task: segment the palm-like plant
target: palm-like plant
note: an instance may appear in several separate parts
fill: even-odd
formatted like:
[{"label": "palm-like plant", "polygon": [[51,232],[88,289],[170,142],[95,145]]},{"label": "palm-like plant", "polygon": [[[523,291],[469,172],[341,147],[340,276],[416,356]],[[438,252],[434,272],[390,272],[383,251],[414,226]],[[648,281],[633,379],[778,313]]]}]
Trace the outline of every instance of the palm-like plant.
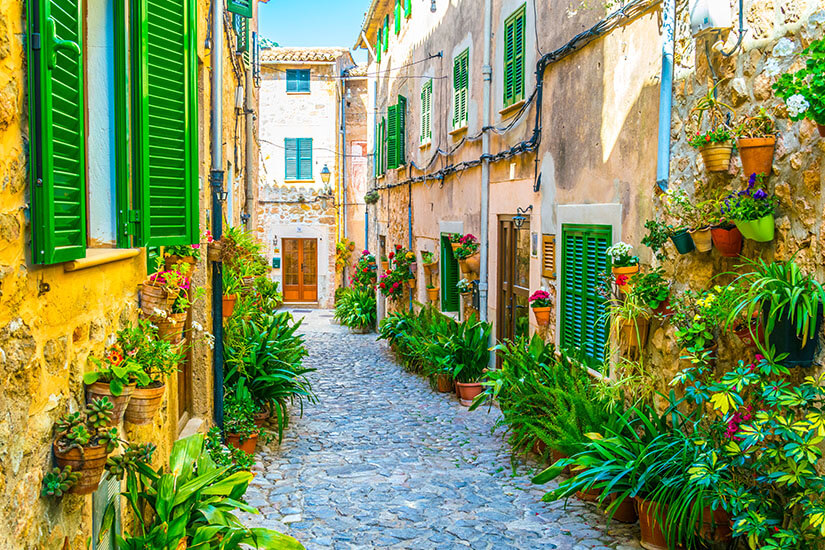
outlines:
[{"label": "palm-like plant", "polygon": [[354,288],[348,289],[341,293],[336,303],[334,317],[343,325],[351,328],[362,329],[368,328],[370,330],[374,328],[377,316],[376,299],[374,290],[366,288]]}]

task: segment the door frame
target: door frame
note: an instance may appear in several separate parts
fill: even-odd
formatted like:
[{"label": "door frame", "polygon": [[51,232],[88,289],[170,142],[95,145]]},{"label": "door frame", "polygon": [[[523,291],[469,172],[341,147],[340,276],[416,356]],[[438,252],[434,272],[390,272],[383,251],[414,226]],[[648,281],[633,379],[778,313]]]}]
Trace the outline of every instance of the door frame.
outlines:
[{"label": "door frame", "polygon": [[[285,302],[292,303],[317,303],[319,300],[319,243],[319,239],[315,237],[285,237],[281,239],[281,247],[283,258],[283,270],[284,272],[282,282]],[[315,245],[315,281],[314,285],[306,285],[314,288],[314,299],[305,299],[305,285],[303,269],[299,268],[298,285],[298,299],[287,299],[286,294],[286,272],[287,258],[286,253],[288,240],[297,242],[298,260],[302,265],[304,261],[305,242],[312,241]]]},{"label": "door frame", "polygon": [[[526,228],[516,229],[513,223],[515,215],[499,215],[497,222],[498,239],[497,248],[497,270],[496,293],[497,300],[496,329],[496,340],[500,342],[505,338],[513,338],[515,334],[515,320],[513,300],[516,295],[529,299],[529,287],[521,287],[512,282],[516,272],[517,246],[513,237],[517,231],[525,231],[530,232],[530,217],[527,215],[525,222]],[[511,228],[504,229],[506,224],[512,224]],[[509,334],[503,334],[508,326],[512,329],[505,332]],[[506,323],[508,315],[510,319],[510,324]]]}]

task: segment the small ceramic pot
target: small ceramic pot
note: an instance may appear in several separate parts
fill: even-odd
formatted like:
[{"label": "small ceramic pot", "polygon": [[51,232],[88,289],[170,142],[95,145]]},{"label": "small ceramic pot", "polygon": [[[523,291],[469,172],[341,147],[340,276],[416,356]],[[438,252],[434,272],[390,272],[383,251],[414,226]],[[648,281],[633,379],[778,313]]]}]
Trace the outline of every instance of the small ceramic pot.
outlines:
[{"label": "small ceramic pot", "polygon": [[475,398],[483,392],[483,388],[481,383],[461,383],[456,381],[455,384],[460,401],[462,405],[469,407]]},{"label": "small ceramic pot", "polygon": [[671,239],[677,250],[682,255],[695,251],[695,245],[692,237],[688,231],[683,229],[671,235]]},{"label": "small ceramic pot", "polygon": [[165,390],[165,384],[161,384],[157,386],[143,388],[136,387],[128,403],[125,413],[125,420],[129,423],[139,425],[144,425],[152,422],[156,413],[161,405]]},{"label": "small ceramic pot", "polygon": [[429,301],[434,303],[438,301],[439,292],[440,288],[427,288],[427,293]]},{"label": "small ceramic pot", "polygon": [[712,249],[712,236],[710,227],[703,228],[689,231],[694,242],[695,249],[699,252],[710,252]]},{"label": "small ceramic pot", "polygon": [[700,152],[703,158],[706,170],[710,172],[725,172],[729,170],[733,147],[729,142],[725,144],[716,144],[710,145],[700,148]]},{"label": "small ceramic pot", "polygon": [[744,177],[748,178],[753,174],[764,174],[766,177],[771,175],[776,142],[776,136],[761,138],[739,138],[737,143],[742,164]]},{"label": "small ceramic pot", "polygon": [[100,482],[108,456],[105,445],[83,447],[83,451],[76,448],[63,449],[54,441],[53,448],[57,466],[62,469],[70,465],[73,472],[79,473],[80,477],[76,484],[69,489],[69,493],[81,495],[91,494],[96,490]]},{"label": "small ceramic pot", "polygon": [[759,242],[769,242],[774,240],[775,234],[775,219],[773,213],[756,220],[735,221],[736,225],[744,237]]},{"label": "small ceramic pot", "polygon": [[224,295],[222,299],[222,316],[225,318],[231,317],[234,310],[235,304],[237,299],[237,295],[233,294],[229,295]]},{"label": "small ceramic pot", "polygon": [[541,307],[537,308],[531,308],[535,316],[537,324],[542,327],[546,327],[550,324],[551,307]]},{"label": "small ceramic pot", "polygon": [[120,396],[113,396],[110,389],[108,382],[96,382],[85,387],[86,393],[86,402],[90,403],[95,400],[105,397],[114,405],[110,422],[111,427],[119,425],[123,418],[126,409],[137,384],[126,385],[123,389]]},{"label": "small ceramic pot", "polygon": [[716,227],[711,230],[713,244],[719,252],[722,257],[738,257],[742,249],[743,238],[741,233],[738,228],[734,227],[730,229],[720,227]]}]

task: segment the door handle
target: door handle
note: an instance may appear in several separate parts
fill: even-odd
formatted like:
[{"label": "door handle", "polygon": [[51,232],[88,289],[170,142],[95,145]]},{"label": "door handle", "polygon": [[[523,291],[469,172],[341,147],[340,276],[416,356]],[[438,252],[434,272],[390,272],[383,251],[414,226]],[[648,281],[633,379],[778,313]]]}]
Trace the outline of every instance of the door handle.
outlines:
[{"label": "door handle", "polygon": [[56,35],[56,26],[53,19],[50,17],[45,20],[46,32],[45,43],[49,49],[47,53],[47,64],[49,69],[54,69],[56,66],[56,55],[58,50],[63,49],[75,54],[80,58],[81,54],[80,45],[73,41],[58,39]]}]

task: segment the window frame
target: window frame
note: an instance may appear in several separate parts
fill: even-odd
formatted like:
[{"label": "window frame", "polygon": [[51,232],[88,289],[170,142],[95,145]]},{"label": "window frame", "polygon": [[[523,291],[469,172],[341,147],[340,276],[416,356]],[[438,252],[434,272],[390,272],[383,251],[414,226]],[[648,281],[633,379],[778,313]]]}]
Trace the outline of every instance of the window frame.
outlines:
[{"label": "window frame", "polygon": [[[311,94],[311,69],[299,69],[293,68],[285,70],[286,76],[286,90],[287,94]],[[294,87],[291,91],[290,86]]]},{"label": "window frame", "polygon": [[432,105],[433,79],[431,78],[422,85],[421,96],[421,130],[420,141],[421,145],[431,144],[432,140]]},{"label": "window frame", "polygon": [[[285,163],[285,175],[284,182],[314,181],[312,164],[313,162],[313,138],[294,138],[284,137]],[[290,142],[294,142],[295,156],[295,176],[290,178],[289,167],[290,159],[289,155],[290,151]],[[308,150],[309,168],[310,172],[308,175],[304,174],[301,167],[303,154],[307,148]]]},{"label": "window frame", "polygon": [[[469,83],[470,49],[469,47],[456,55],[453,61],[453,130],[464,128],[469,125]],[[462,62],[465,69],[461,74],[462,69]]]}]

